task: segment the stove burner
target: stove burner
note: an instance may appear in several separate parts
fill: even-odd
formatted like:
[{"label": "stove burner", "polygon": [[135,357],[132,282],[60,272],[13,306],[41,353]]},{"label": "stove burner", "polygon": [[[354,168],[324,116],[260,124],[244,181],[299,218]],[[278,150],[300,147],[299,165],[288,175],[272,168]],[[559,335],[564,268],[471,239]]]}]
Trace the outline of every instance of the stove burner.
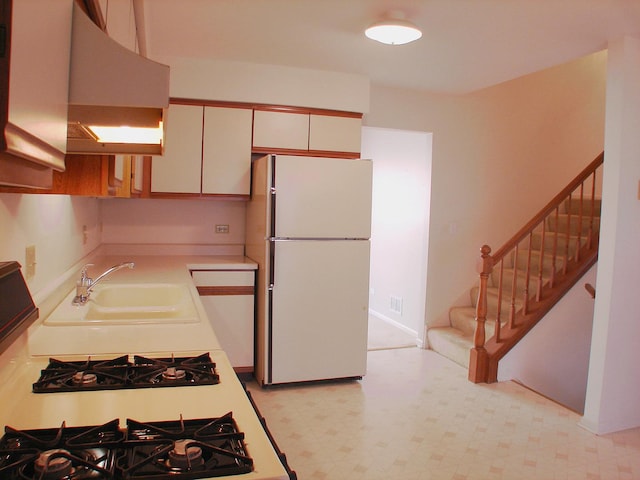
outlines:
[{"label": "stove burner", "polygon": [[178,369],[175,367],[167,367],[162,373],[162,378],[169,381],[182,380],[186,378],[186,371],[182,369]]},{"label": "stove burner", "polygon": [[103,425],[82,427],[67,427],[64,422],[60,428],[29,430],[18,430],[5,426],[5,434],[0,440],[0,478],[12,480],[108,480],[115,479],[117,448],[125,439],[125,434],[119,428],[119,420],[114,420]]},{"label": "stove burner", "polygon": [[72,379],[73,385],[86,386],[93,386],[97,384],[98,378],[96,374],[88,372],[80,371],[73,375]]},{"label": "stove burner", "polygon": [[142,423],[131,419],[127,420],[127,436],[131,449],[121,463],[124,478],[139,479],[171,478],[177,480],[182,477],[191,479],[206,478],[247,473],[253,471],[253,460],[247,455],[244,443],[244,434],[239,431],[230,411],[222,417],[211,419],[199,419]]},{"label": "stove burner", "polygon": [[188,439],[177,440],[174,445],[174,449],[168,452],[168,459],[166,463],[170,468],[174,468],[180,470],[190,470],[195,467],[199,467],[205,463],[202,456],[202,448],[199,447],[194,440]]},{"label": "stove burner", "polygon": [[72,461],[67,457],[71,454],[67,450],[61,449],[53,449],[40,453],[34,463],[34,471],[44,480],[54,480],[63,479],[71,474],[73,470]]}]

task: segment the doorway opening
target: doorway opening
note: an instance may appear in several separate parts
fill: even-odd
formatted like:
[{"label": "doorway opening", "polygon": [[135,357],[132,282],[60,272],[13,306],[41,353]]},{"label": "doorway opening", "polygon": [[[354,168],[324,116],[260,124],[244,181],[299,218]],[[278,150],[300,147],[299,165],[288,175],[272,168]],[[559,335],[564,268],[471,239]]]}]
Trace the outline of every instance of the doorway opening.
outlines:
[{"label": "doorway opening", "polygon": [[427,132],[410,131],[373,127],[363,127],[361,157],[373,159],[372,227],[371,241],[369,313],[370,323],[369,349],[396,348],[413,345],[423,348],[425,325],[425,310],[432,157],[432,134]]}]

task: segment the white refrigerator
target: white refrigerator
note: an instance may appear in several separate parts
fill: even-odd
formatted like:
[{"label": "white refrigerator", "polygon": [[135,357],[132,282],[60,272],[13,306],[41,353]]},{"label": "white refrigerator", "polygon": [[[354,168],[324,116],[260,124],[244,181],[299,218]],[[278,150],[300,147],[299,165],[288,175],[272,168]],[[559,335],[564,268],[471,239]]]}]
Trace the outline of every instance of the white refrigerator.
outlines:
[{"label": "white refrigerator", "polygon": [[253,161],[251,199],[247,207],[246,242],[246,255],[259,264],[258,273],[256,310],[255,375],[261,385],[360,377],[366,373],[367,348],[372,174],[372,161],[311,157],[268,155]]}]

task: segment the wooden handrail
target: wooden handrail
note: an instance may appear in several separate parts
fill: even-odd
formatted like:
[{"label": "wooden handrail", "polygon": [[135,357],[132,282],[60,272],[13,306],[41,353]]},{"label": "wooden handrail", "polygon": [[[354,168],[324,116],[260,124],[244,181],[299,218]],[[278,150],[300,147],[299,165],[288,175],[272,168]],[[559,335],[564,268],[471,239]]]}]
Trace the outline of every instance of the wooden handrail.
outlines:
[{"label": "wooden handrail", "polygon": [[[489,245],[482,246],[479,271],[480,282],[476,307],[476,327],[474,337],[474,345],[470,353],[469,379],[475,383],[497,381],[497,362],[539,321],[577,280],[597,259],[598,232],[595,228],[595,202],[596,170],[604,163],[603,151],[576,177],[510,239],[492,255]],[[497,301],[493,318],[489,318],[488,299],[489,281],[496,265],[500,268],[497,283]],[[591,205],[588,224],[585,224],[585,208],[584,184],[589,178],[592,182],[591,191]],[[512,263],[510,285],[503,282],[505,263],[509,259]],[[534,234],[540,235],[540,255],[532,256]],[[486,339],[486,322],[495,321],[495,332],[492,338]],[[503,302],[510,308],[508,318],[504,325],[501,313]],[[560,207],[564,202],[566,207],[566,226],[560,222]],[[550,252],[546,250],[547,235],[553,235]],[[522,253],[524,266],[520,265],[520,245],[527,250]],[[572,201],[578,201],[577,212],[573,211]],[[545,281],[545,264],[548,260],[547,277]],[[588,227],[585,238],[582,227]],[[564,241],[564,246],[560,249],[559,241]],[[572,235],[573,227],[577,227],[576,233]],[[538,265],[532,265],[532,260],[537,261]],[[571,253],[572,246],[576,250]]]}]

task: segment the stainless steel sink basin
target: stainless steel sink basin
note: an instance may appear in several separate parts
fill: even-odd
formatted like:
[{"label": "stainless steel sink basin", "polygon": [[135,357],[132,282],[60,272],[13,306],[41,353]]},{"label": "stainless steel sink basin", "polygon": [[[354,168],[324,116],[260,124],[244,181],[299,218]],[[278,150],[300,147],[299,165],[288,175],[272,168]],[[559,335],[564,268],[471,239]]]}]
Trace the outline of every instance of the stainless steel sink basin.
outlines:
[{"label": "stainless steel sink basin", "polygon": [[76,325],[162,323],[193,323],[198,322],[199,318],[191,292],[186,284],[174,283],[133,283],[131,284],[105,284],[97,287],[85,305],[79,306],[71,304],[71,295],[69,299],[65,299],[44,322],[45,325]]}]

